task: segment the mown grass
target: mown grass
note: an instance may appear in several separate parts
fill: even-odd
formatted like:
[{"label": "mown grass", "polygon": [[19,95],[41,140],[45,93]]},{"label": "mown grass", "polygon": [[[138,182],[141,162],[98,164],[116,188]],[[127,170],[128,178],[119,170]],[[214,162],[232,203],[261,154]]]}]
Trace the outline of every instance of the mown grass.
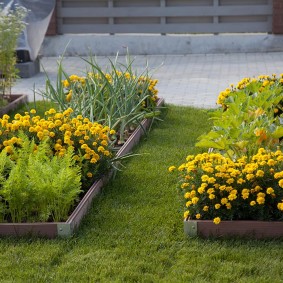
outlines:
[{"label": "mown grass", "polygon": [[197,153],[194,144],[197,137],[208,129],[208,111],[184,107],[170,106],[163,122],[155,124],[148,136],[134,151],[141,154],[127,161],[125,170],[117,174],[116,178],[107,185],[100,196],[94,200],[92,207],[77,233],[71,239],[57,239],[53,240],[30,238],[1,238],[0,243],[0,282],[283,282],[283,242],[278,240],[220,239],[209,239],[189,238],[183,235],[182,210],[181,203],[176,188],[176,178],[166,170],[171,165],[179,165],[187,154]]}]

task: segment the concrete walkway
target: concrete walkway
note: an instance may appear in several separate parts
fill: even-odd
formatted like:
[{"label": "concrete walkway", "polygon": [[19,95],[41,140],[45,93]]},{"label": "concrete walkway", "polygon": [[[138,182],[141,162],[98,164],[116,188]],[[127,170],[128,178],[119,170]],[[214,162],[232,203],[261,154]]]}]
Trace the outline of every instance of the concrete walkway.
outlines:
[{"label": "concrete walkway", "polygon": [[[134,70],[141,72],[145,70],[147,61],[150,70],[153,77],[159,80],[158,86],[159,92],[159,96],[164,98],[167,103],[205,108],[211,108],[216,107],[215,103],[219,92],[228,87],[232,83],[236,83],[244,77],[256,77],[263,74],[279,74],[283,73],[283,52],[272,52],[268,53],[242,53],[220,54],[201,54],[179,55],[161,55],[133,56],[134,60]],[[40,73],[31,78],[25,79],[19,79],[13,89],[13,93],[24,93],[29,95],[29,100],[33,101],[33,89],[44,89],[45,84],[46,74],[47,74],[54,83],[57,75],[57,62],[58,58],[52,57],[42,57],[41,62],[42,68]],[[86,69],[86,64],[81,58],[75,57],[66,57],[63,61],[63,66],[65,70],[69,75],[74,74],[82,75]],[[107,57],[96,57],[100,66],[106,66],[108,61]],[[124,62],[124,56],[121,56],[119,61]],[[40,95],[36,95],[36,99],[41,99]],[[43,67],[47,73],[43,72]]]}]

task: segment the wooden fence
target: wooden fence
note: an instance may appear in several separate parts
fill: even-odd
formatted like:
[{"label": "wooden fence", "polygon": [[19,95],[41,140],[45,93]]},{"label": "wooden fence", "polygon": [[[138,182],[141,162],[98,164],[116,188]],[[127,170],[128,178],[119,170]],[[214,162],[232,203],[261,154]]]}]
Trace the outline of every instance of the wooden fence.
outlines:
[{"label": "wooden fence", "polygon": [[72,33],[108,33],[112,34],[121,33],[157,33],[161,34],[174,33],[235,33],[250,32],[248,33],[264,32],[268,33],[272,32],[273,0],[84,0],[80,1],[70,0],[59,0],[57,3],[57,31],[59,34]]}]

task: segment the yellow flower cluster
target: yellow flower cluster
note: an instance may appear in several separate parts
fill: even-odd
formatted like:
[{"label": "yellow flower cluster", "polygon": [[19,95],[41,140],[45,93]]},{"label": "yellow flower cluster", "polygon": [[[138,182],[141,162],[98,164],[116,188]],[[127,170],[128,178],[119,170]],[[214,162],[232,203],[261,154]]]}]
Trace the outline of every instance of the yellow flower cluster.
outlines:
[{"label": "yellow flower cluster", "polygon": [[21,144],[21,140],[18,135],[22,131],[26,134],[38,144],[41,140],[48,138],[51,146],[55,155],[62,156],[66,153],[68,147],[73,147],[75,154],[74,158],[79,162],[88,164],[90,168],[95,169],[89,165],[96,165],[100,160],[111,158],[111,151],[108,136],[110,134],[114,134],[114,132],[107,127],[95,122],[94,123],[90,122],[88,118],[85,118],[80,115],[76,117],[72,117],[73,110],[69,108],[63,112],[58,112],[54,109],[51,109],[45,112],[45,118],[41,118],[34,109],[24,115],[18,114],[15,115],[13,120],[10,121],[10,117],[8,115],[4,115],[0,120],[0,148],[5,150],[12,155],[12,146],[17,146]]},{"label": "yellow flower cluster", "polygon": [[283,74],[282,74],[278,77],[277,78],[276,74],[272,74],[272,76],[265,75],[261,75],[256,78],[244,78],[240,81],[238,82],[236,87],[232,84],[230,88],[228,88],[225,90],[220,92],[218,97],[217,100],[217,104],[224,106],[225,106],[225,101],[228,96],[232,93],[239,92],[237,91],[243,90],[248,87],[251,83],[258,83],[259,85],[259,92],[261,92],[267,87],[269,87],[275,84],[283,85]]},{"label": "yellow flower cluster", "polygon": [[[187,157],[187,162],[179,166],[178,171],[181,176],[180,187],[181,191],[184,196],[186,210],[184,214],[184,218],[199,219],[207,219],[214,220],[214,224],[219,224],[221,220],[271,220],[282,219],[283,213],[283,153],[280,149],[274,152],[260,148],[248,163],[246,156],[234,161],[218,153],[205,153]],[[168,168],[170,172],[178,169],[172,166]]]}]

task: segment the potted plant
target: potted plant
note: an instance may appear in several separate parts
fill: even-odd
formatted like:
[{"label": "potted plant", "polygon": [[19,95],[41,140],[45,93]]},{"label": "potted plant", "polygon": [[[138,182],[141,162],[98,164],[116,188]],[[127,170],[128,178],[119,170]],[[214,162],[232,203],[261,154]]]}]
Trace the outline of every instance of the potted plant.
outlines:
[{"label": "potted plant", "polygon": [[[17,41],[21,33],[24,29],[26,25],[24,21],[27,12],[25,8],[20,6],[15,6],[15,9],[11,9],[10,5],[8,5],[4,8],[0,6],[0,114],[3,114],[12,109],[11,107],[7,108],[7,105],[14,100],[19,98],[19,95],[15,96],[11,96],[11,90],[14,83],[17,77],[18,69],[16,68],[16,64],[17,60],[15,51],[17,46]],[[22,100],[26,101],[26,97]],[[17,105],[19,103],[12,103]]]}]

